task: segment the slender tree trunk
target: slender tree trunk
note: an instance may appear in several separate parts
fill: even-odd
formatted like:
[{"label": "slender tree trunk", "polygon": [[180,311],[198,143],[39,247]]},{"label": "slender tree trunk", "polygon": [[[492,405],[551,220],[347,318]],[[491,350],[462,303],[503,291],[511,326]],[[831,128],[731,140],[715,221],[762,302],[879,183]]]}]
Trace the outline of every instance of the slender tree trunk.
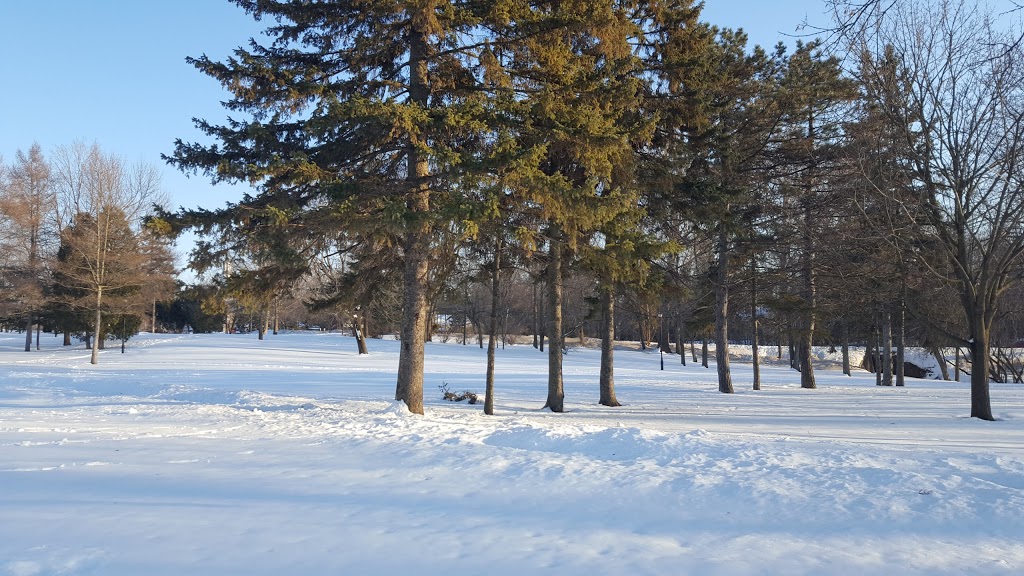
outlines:
[{"label": "slender tree trunk", "polygon": [[487,351],[487,359],[484,413],[488,415],[494,415],[494,380],[497,332],[497,318],[500,301],[499,285],[502,248],[502,243],[500,238],[495,242],[494,264],[492,274],[490,322],[489,327],[489,337]]},{"label": "slender tree trunk", "polygon": [[723,393],[734,393],[731,377],[729,358],[728,327],[729,277],[728,262],[728,239],[724,224],[719,229],[717,248],[718,255],[717,270],[717,281],[715,285],[715,329],[716,351],[716,365],[719,387],[719,391]]},{"label": "slender tree trunk", "polygon": [[847,323],[843,322],[842,325],[842,341],[843,373],[848,376],[852,377],[852,373],[850,364],[849,343],[849,328]]},{"label": "slender tree trunk", "polygon": [[961,369],[960,367],[961,363],[961,352],[960,347],[958,344],[955,349],[955,361],[954,365],[955,381],[960,383],[960,379]]},{"label": "slender tree trunk", "polygon": [[151,333],[156,333],[157,306],[157,302],[155,299],[152,303],[151,312]]},{"label": "slender tree trunk", "polygon": [[548,290],[547,281],[541,291],[540,300],[540,326],[539,349],[542,354],[545,350],[545,343],[548,327],[549,314],[546,295]]},{"label": "slender tree trunk", "polygon": [[903,303],[901,302],[896,318],[896,351],[895,374],[895,386],[905,386],[905,320]]},{"label": "slender tree trunk", "polygon": [[950,378],[947,360],[945,358],[943,349],[937,346],[931,346],[931,352],[940,369],[941,376],[944,381],[950,381]]},{"label": "slender tree trunk", "polygon": [[708,358],[709,354],[708,353],[708,338],[706,332],[702,337],[702,367],[707,368],[709,367]]},{"label": "slender tree trunk", "polygon": [[548,330],[549,334],[548,351],[549,366],[548,379],[548,396],[544,408],[548,408],[553,412],[564,412],[564,395],[562,375],[562,247],[557,237],[560,232],[554,231],[549,241],[550,245],[549,251],[550,255],[548,284],[549,302],[549,319]]},{"label": "slender tree trunk", "polygon": [[751,342],[752,352],[753,390],[761,390],[760,373],[759,347],[758,326],[757,285],[757,272],[756,265],[753,258],[751,258],[750,266],[751,270],[751,309],[752,337]]},{"label": "slender tree trunk", "polygon": [[[427,283],[429,270],[430,226],[426,218],[430,209],[430,193],[426,180],[429,175],[429,161],[419,148],[418,136],[411,136],[406,151],[408,181],[410,188],[407,204],[410,217],[404,241],[403,303],[399,365],[396,389],[396,400],[403,401],[413,414],[423,414],[423,390],[425,333],[428,327]],[[416,24],[408,36],[409,48],[409,100],[423,109],[428,109],[429,97],[426,33]],[[413,17],[414,23],[420,18]]]},{"label": "slender tree trunk", "polygon": [[881,335],[880,328],[876,326],[873,331],[874,341],[874,354],[872,358],[873,362],[873,369],[875,373],[877,386],[881,386],[883,383],[882,372],[883,374],[882,364]]},{"label": "slender tree trunk", "polygon": [[360,323],[365,321],[365,316],[362,317],[356,316],[353,323],[353,333],[357,341],[357,349],[359,355],[367,355],[368,351],[365,336],[365,324],[361,329]]},{"label": "slender tree trunk", "polygon": [[610,284],[603,287],[600,291],[603,305],[601,361],[600,366],[600,397],[599,401],[601,405],[614,407],[622,405],[616,399],[614,387],[614,372],[613,353],[615,333],[614,326],[614,302],[615,298],[614,287]]},{"label": "slender tree trunk", "polygon": [[882,356],[881,360],[883,373],[882,380],[883,386],[893,386],[892,345],[892,324],[891,313],[887,311],[884,316],[882,328]]},{"label": "slender tree trunk", "polygon": [[695,345],[695,340],[691,339],[690,342],[690,350],[693,363],[697,363],[698,362],[698,358]]},{"label": "slender tree trunk", "polygon": [[40,342],[41,336],[41,327],[42,327],[41,323],[36,323],[36,336],[35,347],[38,352],[41,348],[41,344]]},{"label": "slender tree trunk", "polygon": [[90,363],[94,365],[98,364],[98,355],[102,321],[102,314],[101,310],[102,304],[102,289],[97,291],[95,316],[94,317],[94,325],[93,338]]},{"label": "slender tree trunk", "polygon": [[537,282],[534,282],[532,286],[533,293],[532,304],[532,344],[535,349],[539,349],[538,338],[540,332],[539,323],[540,325],[538,310],[538,295]]}]

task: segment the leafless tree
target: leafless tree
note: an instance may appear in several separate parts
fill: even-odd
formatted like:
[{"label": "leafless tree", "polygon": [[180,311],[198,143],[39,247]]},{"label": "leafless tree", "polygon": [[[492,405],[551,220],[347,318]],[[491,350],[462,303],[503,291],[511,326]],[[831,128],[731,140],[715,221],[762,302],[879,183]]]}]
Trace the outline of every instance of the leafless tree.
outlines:
[{"label": "leafless tree", "polygon": [[[1018,29],[997,26],[992,16],[971,1],[895,2],[878,21],[874,29],[860,37],[859,49],[879,55],[886,51],[887,58],[875,57],[872,62],[895,59],[896,75],[881,67],[863,67],[863,82],[879,95],[879,108],[906,143],[901,177],[894,186],[874,186],[874,192],[885,196],[894,207],[891,228],[918,227],[918,233],[910,236],[883,231],[908,265],[925,268],[939,281],[957,289],[968,334],[947,334],[952,341],[971,350],[972,416],[992,421],[988,379],[990,334],[1001,294],[1012,286],[1024,248],[1024,195],[1020,162],[1024,151],[1024,52],[1014,40],[1020,36]],[[935,249],[921,250],[921,242]]]},{"label": "leafless tree", "polygon": [[62,253],[58,279],[75,297],[75,304],[94,312],[94,324],[91,363],[96,365],[102,332],[102,319],[107,297],[122,296],[127,292],[139,291],[147,284],[151,264],[138,236],[142,216],[153,204],[162,201],[159,175],[154,167],[144,164],[129,166],[119,157],[104,153],[97,144],[90,147],[77,143],[71,146],[58,148],[53,161],[53,173],[63,227],[61,235]]}]

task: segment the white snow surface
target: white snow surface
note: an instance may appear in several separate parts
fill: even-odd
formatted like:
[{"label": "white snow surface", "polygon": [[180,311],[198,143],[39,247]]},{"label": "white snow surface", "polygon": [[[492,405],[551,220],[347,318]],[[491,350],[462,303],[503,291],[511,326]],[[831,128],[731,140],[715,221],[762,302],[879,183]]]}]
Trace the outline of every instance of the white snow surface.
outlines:
[{"label": "white snow surface", "polygon": [[54,337],[43,337],[43,350],[25,353],[22,335],[0,333],[0,575],[246,575],[315,574],[520,575],[1003,574],[1024,574],[1024,386],[992,384],[994,423],[969,418],[969,386],[963,383],[908,379],[906,388],[876,387],[871,373],[819,369],[817,390],[802,390],[797,373],[781,365],[764,366],[762,392],[750,391],[750,364],[732,363],[736,394],[719,394],[715,372],[668,355],[662,372],[657,352],[616,351],[617,409],[597,406],[599,351],[574,348],[565,357],[566,414],[541,410],[546,393],[546,357],[528,345],[498,350],[495,416],[485,416],[480,405],[445,403],[437,386],[482,393],[486,352],[473,345],[427,344],[426,415],[414,416],[393,400],[399,342],[370,340],[371,354],[357,356],[354,339],[334,333],[293,333],[257,340],[254,335],[143,335],[129,342],[127,354],[112,347],[94,367],[82,345],[64,349]]}]

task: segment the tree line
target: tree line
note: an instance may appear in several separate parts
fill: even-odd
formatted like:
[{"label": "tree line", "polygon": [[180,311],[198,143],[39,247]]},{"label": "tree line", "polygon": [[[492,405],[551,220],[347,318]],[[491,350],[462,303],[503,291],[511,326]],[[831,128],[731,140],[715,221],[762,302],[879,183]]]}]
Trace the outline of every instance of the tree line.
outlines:
[{"label": "tree line", "polygon": [[[745,33],[701,22],[700,4],[684,0],[546,2],[434,0],[414,3],[233,1],[268,28],[222,63],[203,56],[188,60],[229,90],[227,122],[196,121],[213,143],[179,142],[166,158],[174,167],[222,182],[248,182],[254,191],[224,208],[161,211],[148,220],[153,228],[174,234],[190,228],[202,234],[190,264],[215,278],[208,301],[230,309],[258,310],[261,336],[280,302],[299,297],[312,308],[348,316],[357,334],[393,326],[402,342],[395,398],[423,413],[423,346],[442,322],[468,320],[489,336],[485,412],[493,413],[495,348],[515,309],[538,348],[548,347],[548,409],[563,411],[561,364],[567,334],[586,331],[602,339],[601,404],[616,405],[612,343],[626,331],[680,353],[683,341],[715,341],[720,391],[734,391],[727,348],[739,333],[756,348],[764,339],[786,349],[804,388],[815,388],[813,344],[867,342],[881,384],[903,381],[902,351],[907,337],[930,349],[964,349],[971,380],[971,416],[991,420],[989,381],[1007,378],[1007,361],[999,352],[1017,336],[1024,212],[1019,159],[1024,135],[1020,32],[969,1],[831,2],[856,20],[838,21],[828,45],[816,40],[768,49],[749,45]],[[753,388],[759,388],[756,353]]]},{"label": "tree line", "polygon": [[155,303],[173,294],[175,269],[168,239],[143,225],[143,216],[163,199],[157,168],[143,163],[132,165],[94,145],[76,144],[58,147],[48,159],[38,144],[31,145],[27,153],[19,150],[9,166],[0,160],[0,322],[6,327],[17,326],[25,332],[25,351],[31,351],[34,331],[38,350],[42,330],[64,335],[64,345],[70,345],[73,334],[81,337],[91,349],[91,363],[98,363],[98,352],[109,338],[124,341],[138,332],[145,318],[153,319]]}]

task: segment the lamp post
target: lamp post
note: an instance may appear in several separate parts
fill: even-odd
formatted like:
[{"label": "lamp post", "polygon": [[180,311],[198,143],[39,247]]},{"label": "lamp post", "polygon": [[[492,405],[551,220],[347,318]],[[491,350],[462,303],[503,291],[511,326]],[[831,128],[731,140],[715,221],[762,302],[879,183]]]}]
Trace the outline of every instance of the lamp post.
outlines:
[{"label": "lamp post", "polygon": [[663,372],[664,368],[664,336],[663,313],[658,314],[660,335],[659,340],[660,367]]}]

